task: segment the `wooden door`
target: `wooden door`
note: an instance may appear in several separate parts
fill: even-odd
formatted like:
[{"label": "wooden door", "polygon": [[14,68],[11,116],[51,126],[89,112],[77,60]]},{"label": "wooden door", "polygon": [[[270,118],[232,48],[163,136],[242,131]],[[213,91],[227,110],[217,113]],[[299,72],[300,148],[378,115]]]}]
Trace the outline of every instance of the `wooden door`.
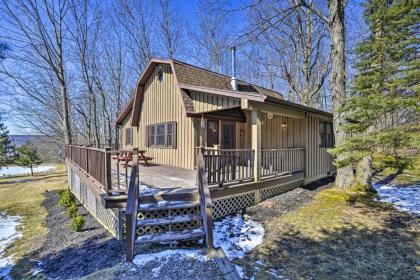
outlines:
[{"label": "wooden door", "polygon": [[223,122],[222,125],[221,135],[222,141],[221,145],[223,149],[235,149],[236,137],[236,127],[235,123],[227,122]]}]

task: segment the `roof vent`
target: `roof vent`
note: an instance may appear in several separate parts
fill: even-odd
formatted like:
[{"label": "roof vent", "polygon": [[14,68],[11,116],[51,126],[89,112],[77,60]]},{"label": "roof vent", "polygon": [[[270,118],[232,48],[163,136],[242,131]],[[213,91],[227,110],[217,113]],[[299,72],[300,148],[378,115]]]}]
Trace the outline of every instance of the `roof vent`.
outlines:
[{"label": "roof vent", "polygon": [[236,91],[238,90],[238,87],[236,77],[236,47],[232,47],[231,49],[232,57],[231,61],[232,63],[232,70],[231,85],[233,90]]}]

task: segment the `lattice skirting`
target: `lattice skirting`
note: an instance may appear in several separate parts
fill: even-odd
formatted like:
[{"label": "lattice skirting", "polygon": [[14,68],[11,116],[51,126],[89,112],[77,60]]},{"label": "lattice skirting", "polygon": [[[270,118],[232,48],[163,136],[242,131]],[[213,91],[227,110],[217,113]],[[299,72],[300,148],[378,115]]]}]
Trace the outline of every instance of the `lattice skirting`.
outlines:
[{"label": "lattice skirting", "polygon": [[[137,227],[136,231],[138,235],[143,235],[148,234],[165,232],[170,231],[182,231],[188,229],[193,229],[199,227],[202,225],[201,221],[197,221],[179,222],[174,221],[169,225],[140,226]],[[172,219],[177,216],[191,215],[200,215],[200,207],[188,207],[190,208],[174,209],[162,210],[150,211],[138,212],[138,220],[151,219]]]},{"label": "lattice skirting", "polygon": [[243,209],[257,204],[263,200],[276,196],[304,185],[304,179],[299,180],[295,181],[267,187],[262,189],[240,194],[227,197],[220,198],[213,200],[213,219],[217,219],[237,212]]},{"label": "lattice skirting", "polygon": [[106,209],[101,202],[101,200],[96,198],[94,194],[89,188],[72,169],[72,167],[68,166],[68,181],[69,187],[74,194],[77,198],[90,213],[112,234],[118,238],[121,238],[120,212],[116,210]]},{"label": "lattice skirting", "polygon": [[237,195],[221,198],[213,201],[213,219],[217,219],[223,217],[241,210],[247,207],[252,206],[256,204],[256,191],[251,191],[253,192],[244,193]]},{"label": "lattice skirting", "polygon": [[303,179],[295,181],[281,184],[264,188],[260,190],[261,197],[262,201],[270,198],[281,194],[287,192],[304,185],[304,179]]}]

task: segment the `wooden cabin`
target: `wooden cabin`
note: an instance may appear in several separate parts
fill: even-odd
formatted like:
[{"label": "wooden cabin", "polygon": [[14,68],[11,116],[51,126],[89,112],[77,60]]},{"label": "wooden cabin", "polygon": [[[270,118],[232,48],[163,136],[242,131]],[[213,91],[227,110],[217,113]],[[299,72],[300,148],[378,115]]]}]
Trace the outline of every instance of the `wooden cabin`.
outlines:
[{"label": "wooden cabin", "polygon": [[277,92],[235,79],[237,90],[233,90],[231,77],[223,75],[175,60],[152,59],[138,81],[136,92],[116,121],[120,129],[120,146],[125,149],[136,147],[146,151],[146,155],[153,158],[153,163],[189,169],[195,169],[197,150],[201,146],[207,159],[205,163],[221,169],[220,163],[215,163],[215,157],[222,154],[233,162],[224,172],[229,174],[209,174],[209,183],[218,181],[218,176],[224,176],[223,182],[246,179],[258,181],[262,178],[289,172],[302,172],[306,183],[331,175],[334,171],[331,157],[326,150],[333,145],[332,114],[284,100],[282,94]]},{"label": "wooden cabin", "polygon": [[[126,258],[132,260],[135,244],[169,242],[204,238],[208,247],[213,248],[212,220],[221,218],[308,183],[333,174],[335,170],[327,150],[334,143],[331,114],[284,100],[280,93],[175,60],[152,59],[139,79],[135,93],[116,121],[120,131],[120,149],[98,148],[70,144],[66,148],[66,159],[69,187],[79,200],[109,231],[119,238],[125,238]],[[154,164],[148,166],[138,165],[140,155]],[[152,189],[142,190],[139,183]]]}]

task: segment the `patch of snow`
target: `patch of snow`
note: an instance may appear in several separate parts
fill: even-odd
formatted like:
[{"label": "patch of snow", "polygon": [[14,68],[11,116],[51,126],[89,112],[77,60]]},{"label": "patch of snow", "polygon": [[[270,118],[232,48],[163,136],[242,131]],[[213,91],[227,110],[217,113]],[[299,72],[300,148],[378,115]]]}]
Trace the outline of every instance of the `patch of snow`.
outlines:
[{"label": "patch of snow", "polygon": [[13,255],[6,257],[6,251],[10,246],[14,242],[22,236],[22,235],[17,229],[18,226],[21,225],[21,220],[20,216],[8,216],[6,212],[2,212],[0,215],[0,279],[10,279],[8,275],[14,266]]},{"label": "patch of snow", "polygon": [[274,269],[269,269],[265,271],[272,276],[273,276],[274,279],[285,279],[285,277],[281,275],[279,271]]},{"label": "patch of snow", "polygon": [[378,200],[382,202],[387,202],[393,204],[396,209],[420,215],[420,183],[415,184],[406,186],[398,186],[379,184],[380,183],[372,185],[378,193]]},{"label": "patch of snow", "polygon": [[238,273],[241,278],[242,279],[246,279],[246,276],[244,270],[241,266],[237,265],[235,265],[235,269]]},{"label": "patch of snow", "polygon": [[[6,167],[2,167],[0,170],[0,178],[5,177],[9,177],[25,175],[30,175],[31,173],[30,168],[28,167],[13,166],[10,166]],[[33,170],[34,174],[39,173],[47,173],[52,172],[56,169],[55,168],[54,166],[38,166],[33,168]]]},{"label": "patch of snow", "polygon": [[182,249],[175,249],[173,250],[167,250],[154,253],[142,254],[136,255],[133,260],[133,263],[140,267],[140,269],[148,267],[151,262],[158,263],[158,266],[152,269],[153,275],[155,277],[159,277],[160,269],[172,260],[185,260],[190,259],[195,260],[201,262],[207,261],[207,257],[204,255],[202,250]]},{"label": "patch of snow", "polygon": [[159,189],[150,187],[150,186],[143,184],[141,184],[140,187],[139,193],[142,195],[153,195],[158,192],[159,192]]},{"label": "patch of snow", "polygon": [[263,242],[265,231],[261,224],[251,220],[247,215],[242,216],[238,214],[236,215],[232,215],[227,217],[222,220],[214,222],[214,242],[217,247],[221,246],[227,256],[231,260],[244,257],[245,255]]},{"label": "patch of snow", "polygon": [[40,261],[36,261],[36,265],[31,269],[31,275],[34,276],[38,275],[39,273],[43,272],[42,266],[42,262]]}]

